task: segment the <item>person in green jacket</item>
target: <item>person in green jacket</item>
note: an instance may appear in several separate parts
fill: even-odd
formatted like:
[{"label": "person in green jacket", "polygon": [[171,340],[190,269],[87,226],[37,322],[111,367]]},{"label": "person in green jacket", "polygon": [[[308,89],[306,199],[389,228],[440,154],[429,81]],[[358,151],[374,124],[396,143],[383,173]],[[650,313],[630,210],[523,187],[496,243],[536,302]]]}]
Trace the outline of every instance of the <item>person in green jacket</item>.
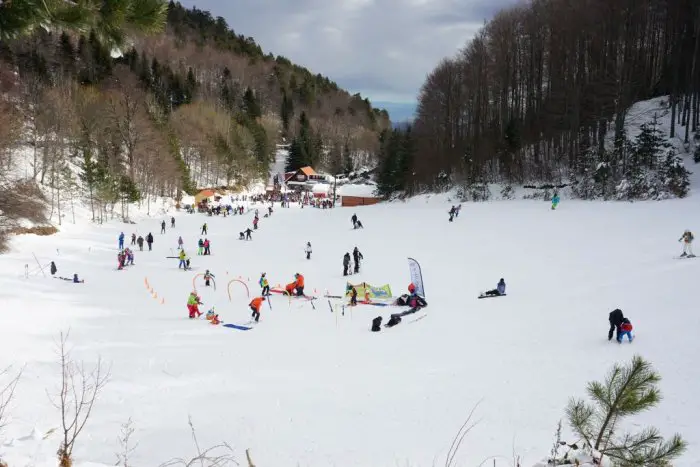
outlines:
[{"label": "person in green jacket", "polygon": [[259,284],[262,289],[262,296],[270,296],[270,291],[269,293],[270,288],[269,283],[266,277],[266,273],[262,273],[262,274],[259,280]]},{"label": "person in green jacket", "polygon": [[198,310],[198,305],[202,304],[199,297],[195,292],[191,292],[188,298],[187,304],[187,308],[189,312],[189,318],[192,319],[199,317],[202,313]]},{"label": "person in green jacket", "polygon": [[555,192],[555,193],[551,201],[552,201],[552,205],[551,209],[554,210],[556,209],[560,201],[560,197],[559,197],[558,193]]}]

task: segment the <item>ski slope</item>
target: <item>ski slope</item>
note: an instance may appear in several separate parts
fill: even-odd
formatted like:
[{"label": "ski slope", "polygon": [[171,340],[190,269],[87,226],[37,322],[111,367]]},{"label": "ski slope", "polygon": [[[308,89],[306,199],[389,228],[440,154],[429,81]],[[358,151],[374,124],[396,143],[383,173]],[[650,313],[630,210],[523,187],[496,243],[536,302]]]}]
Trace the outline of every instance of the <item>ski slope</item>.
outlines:
[{"label": "ski slope", "polygon": [[[522,466],[531,466],[546,457],[569,396],[584,396],[587,381],[603,378],[612,363],[628,361],[635,352],[652,361],[661,374],[664,399],[659,407],[634,420],[635,424],[654,423],[664,434],[683,433],[690,445],[679,466],[700,465],[700,397],[697,282],[700,260],[677,260],[683,229],[700,230],[693,222],[700,198],[657,202],[623,203],[563,201],[556,212],[538,201],[502,201],[465,204],[454,223],[447,222],[449,202],[442,196],[361,208],[325,210],[276,207],[271,218],[262,218],[251,242],[237,240],[238,233],[251,225],[252,214],[224,218],[176,213],[177,227],[159,235],[161,217],[140,219],[137,225],[67,226],[55,237],[16,237],[12,252],[0,257],[0,368],[25,366],[0,452],[10,466],[54,466],[59,433],[43,436],[61,422],[46,393],[54,394],[60,381],[54,346],[60,332],[69,330],[75,358],[90,364],[99,356],[111,364],[111,377],[74,452],[78,466],[114,465],[121,423],[133,418],[137,448],[132,455],[132,465],[155,466],[174,457],[190,457],[196,454],[187,423],[190,416],[202,447],[228,441],[243,464],[247,447],[259,466],[442,466],[453,438],[475,404],[477,425],[467,436],[454,465],[473,466],[494,455],[498,466],[512,465],[513,455],[520,455]],[[308,295],[343,294],[342,257],[357,245],[364,255],[363,270],[349,280],[379,285],[390,283],[395,296],[405,292],[409,279],[407,256],[421,262],[428,305],[426,318],[377,333],[368,332],[372,318],[392,312],[384,307],[359,306],[343,315],[331,312],[324,297],[311,304],[275,296],[263,307],[261,321],[252,331],[237,331],[187,319],[186,302],[194,274],[210,269],[216,276],[217,291],[199,286],[205,310],[214,305],[224,322],[247,323],[250,314],[244,288],[234,283],[229,301],[225,284],[240,276],[256,294],[259,274],[266,271],[272,285],[289,283],[297,271],[305,275]],[[135,266],[116,271],[117,235],[131,233],[155,235],[154,252],[136,252]],[[637,338],[632,345],[607,342],[608,313],[617,306],[634,322]],[[32,252],[45,264],[54,259],[62,276],[78,273],[87,282],[77,285],[36,274],[24,279],[24,264],[36,270]],[[171,255],[181,234],[195,271],[181,272]],[[203,222],[208,222],[212,256],[196,257],[195,246]],[[493,288],[501,276],[506,279],[508,297],[477,301],[479,292]],[[352,231],[350,217],[356,211],[366,229]],[[311,260],[306,261],[303,250],[307,240],[314,246]],[[159,296],[155,300],[145,286],[146,279]]]}]

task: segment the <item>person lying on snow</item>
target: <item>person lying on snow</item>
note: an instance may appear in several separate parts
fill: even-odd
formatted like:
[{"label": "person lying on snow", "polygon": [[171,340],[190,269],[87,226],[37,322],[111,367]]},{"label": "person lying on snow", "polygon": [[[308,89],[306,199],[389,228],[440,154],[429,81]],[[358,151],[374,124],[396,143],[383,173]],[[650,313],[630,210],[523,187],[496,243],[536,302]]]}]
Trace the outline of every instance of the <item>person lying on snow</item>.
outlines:
[{"label": "person lying on snow", "polygon": [[503,278],[501,278],[497,285],[496,289],[491,290],[484,293],[483,295],[486,296],[498,296],[505,295],[506,291],[506,286],[505,282]]},{"label": "person lying on snow", "polygon": [[59,277],[57,278],[66,281],[70,281],[74,283],[84,283],[84,280],[80,280],[77,273],[75,274],[74,274],[73,278]]},{"label": "person lying on snow", "polygon": [[408,289],[410,294],[407,305],[411,307],[407,312],[403,312],[406,314],[414,313],[427,306],[427,301],[422,297],[418,295],[415,285],[412,282],[408,287]]}]

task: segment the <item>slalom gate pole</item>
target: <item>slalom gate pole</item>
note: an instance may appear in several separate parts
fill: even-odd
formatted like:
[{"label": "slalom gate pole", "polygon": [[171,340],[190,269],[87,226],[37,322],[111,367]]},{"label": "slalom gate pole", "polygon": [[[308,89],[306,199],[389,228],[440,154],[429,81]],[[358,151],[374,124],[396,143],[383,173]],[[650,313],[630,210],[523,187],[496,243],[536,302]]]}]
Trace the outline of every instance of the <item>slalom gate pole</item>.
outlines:
[{"label": "slalom gate pole", "polygon": [[328,299],[329,309],[330,307],[330,312],[333,313],[333,307],[332,307],[330,299]]},{"label": "slalom gate pole", "polygon": [[44,271],[45,265],[43,268],[41,265],[38,259],[34,253],[32,253],[33,256],[38,266],[44,277],[46,277],[46,275]]}]

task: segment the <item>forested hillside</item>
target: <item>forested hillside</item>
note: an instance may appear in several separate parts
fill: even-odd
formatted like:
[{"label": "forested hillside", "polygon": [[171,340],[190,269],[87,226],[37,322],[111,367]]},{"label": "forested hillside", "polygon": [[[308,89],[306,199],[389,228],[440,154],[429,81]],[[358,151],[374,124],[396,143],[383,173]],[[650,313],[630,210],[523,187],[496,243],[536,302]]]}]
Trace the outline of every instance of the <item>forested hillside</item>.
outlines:
[{"label": "forested hillside", "polygon": [[[500,182],[505,184],[540,183],[571,184],[574,193],[584,198],[598,197],[628,199],[686,195],[687,175],[675,153],[664,143],[670,138],[682,138],[688,151],[693,152],[698,145],[694,140],[700,121],[700,2],[689,0],[616,0],[534,0],[499,12],[456,56],[442,60],[427,78],[420,92],[417,116],[412,132],[401,131],[384,135],[382,183],[386,195],[399,190],[439,189],[460,184],[479,194],[486,182]],[[658,96],[670,96],[671,134],[659,134],[656,123],[650,121],[636,139],[626,135],[625,116],[632,103]]]},{"label": "forested hillside", "polygon": [[[353,155],[372,153],[378,148],[378,133],[391,125],[387,113],[373,108],[368,100],[340,89],[331,79],[293,64],[290,59],[263,52],[253,38],[238,35],[221,19],[201,10],[184,8],[178,3],[124,1],[52,2],[0,3],[0,106],[0,165],[4,174],[3,186],[11,192],[27,191],[9,187],[19,177],[25,189],[34,182],[47,188],[59,211],[65,197],[88,199],[97,220],[118,203],[150,199],[161,195],[176,196],[180,190],[194,191],[197,187],[219,185],[242,186],[257,178],[265,178],[277,143],[304,143],[315,150],[305,152],[292,163],[336,170],[352,165]],[[138,28],[148,13],[155,18],[148,28]],[[121,29],[115,26],[126,18],[132,22]],[[28,167],[18,165],[27,158],[17,156],[29,153]]]}]

